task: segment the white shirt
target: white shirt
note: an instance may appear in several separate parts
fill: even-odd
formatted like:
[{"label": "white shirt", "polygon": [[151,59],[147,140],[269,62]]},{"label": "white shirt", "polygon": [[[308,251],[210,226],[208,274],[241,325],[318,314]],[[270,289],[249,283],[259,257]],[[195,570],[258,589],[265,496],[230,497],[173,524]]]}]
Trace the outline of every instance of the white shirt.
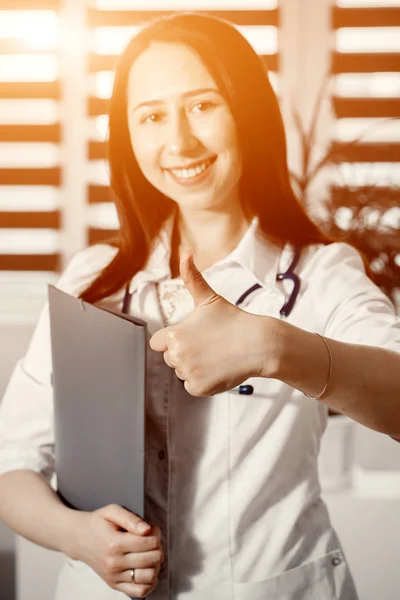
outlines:
[{"label": "white shirt", "polygon": [[[202,399],[190,396],[160,355],[149,349],[146,409],[146,521],[161,526],[165,559],[159,585],[150,598],[157,600],[311,600],[354,600],[356,596],[343,553],[320,495],[317,467],[320,439],[326,425],[327,407],[277,380],[256,378],[246,381],[254,386],[254,395],[242,396],[233,390]],[[380,346],[400,352],[400,322],[389,299],[366,277],[359,253],[346,244],[337,243],[326,246],[311,246],[304,250],[296,270],[301,280],[300,293],[288,321],[297,326],[342,341]],[[52,419],[51,357],[48,310],[45,306],[25,357],[16,366],[0,409],[0,473],[15,469],[32,469],[50,479],[54,470],[54,437]],[[287,270],[294,252],[288,244],[282,253],[263,237],[255,219],[234,252],[202,273],[216,292],[233,303],[256,282],[262,286],[241,306],[246,311],[280,318],[279,311],[293,288],[291,282],[276,283],[276,274]],[[172,221],[168,221],[145,268],[130,280],[131,313],[147,321],[150,335],[164,326],[155,284],[160,283],[160,296],[171,323],[181,321],[194,309],[190,293],[176,281],[170,283],[170,244]],[[77,296],[116,253],[116,249],[100,243],[77,254],[57,284],[60,289]],[[98,304],[121,311],[124,290]]]}]

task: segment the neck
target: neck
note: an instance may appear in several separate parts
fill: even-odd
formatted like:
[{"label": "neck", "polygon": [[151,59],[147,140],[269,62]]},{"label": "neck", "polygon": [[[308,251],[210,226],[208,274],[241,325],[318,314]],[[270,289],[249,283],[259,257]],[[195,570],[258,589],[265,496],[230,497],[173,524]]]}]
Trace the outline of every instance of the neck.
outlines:
[{"label": "neck", "polygon": [[179,258],[184,248],[191,248],[196,266],[201,271],[211,266],[231,253],[241,240],[251,221],[251,217],[246,215],[241,204],[236,204],[229,212],[205,211],[188,212],[178,211],[176,220],[172,244],[171,265],[172,277],[179,275]]}]

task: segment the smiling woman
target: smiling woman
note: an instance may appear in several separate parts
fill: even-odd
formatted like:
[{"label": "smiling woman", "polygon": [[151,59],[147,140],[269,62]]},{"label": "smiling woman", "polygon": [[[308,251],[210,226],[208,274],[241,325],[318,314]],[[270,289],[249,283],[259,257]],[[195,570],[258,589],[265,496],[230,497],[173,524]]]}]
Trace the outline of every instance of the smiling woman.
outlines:
[{"label": "smiling woman", "polygon": [[223,205],[240,206],[238,186],[241,175],[241,159],[238,145],[236,125],[228,102],[220,92],[216,83],[198,56],[187,47],[168,43],[154,43],[133,64],[129,77],[128,98],[129,128],[134,153],[140,169],[150,183],[168,198],[173,199],[179,206],[184,220],[186,211],[217,209],[223,210]]},{"label": "smiling woman", "polygon": [[[55,435],[52,424],[51,356],[48,307],[44,310],[26,357],[16,367],[2,407],[3,424],[0,429],[0,516],[22,535],[67,554],[56,591],[56,600],[96,598],[116,600],[122,595],[180,600],[273,600],[277,598],[355,600],[357,596],[349,568],[320,493],[317,464],[321,436],[326,425],[328,405],[380,432],[398,437],[400,429],[398,408],[400,327],[391,304],[366,276],[360,255],[348,244],[332,243],[309,218],[292,191],[287,164],[285,132],[279,106],[263,62],[247,39],[229,21],[198,13],[178,13],[153,20],[130,40],[117,62],[109,113],[108,157],[113,195],[120,222],[118,235],[106,243],[96,244],[75,256],[59,281],[59,288],[89,302],[145,320],[151,335],[146,367],[146,482],[145,515],[133,515],[120,506],[110,505],[93,512],[77,512],[64,506],[45,481],[54,473]],[[120,414],[117,396],[111,403]],[[243,383],[248,394],[237,393]],[[79,405],[86,398],[70,398]]]}]

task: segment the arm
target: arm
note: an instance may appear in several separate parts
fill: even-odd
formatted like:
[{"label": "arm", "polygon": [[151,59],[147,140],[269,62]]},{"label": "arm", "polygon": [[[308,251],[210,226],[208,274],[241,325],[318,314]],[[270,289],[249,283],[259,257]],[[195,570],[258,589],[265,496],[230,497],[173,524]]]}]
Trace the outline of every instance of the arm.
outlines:
[{"label": "arm", "polygon": [[[364,275],[361,259],[356,252],[343,244],[325,250],[314,262],[308,284],[308,298],[302,309],[313,316],[310,322],[327,337],[332,356],[332,371],[328,387],[321,401],[364,425],[396,438],[400,437],[400,324],[389,301]],[[190,257],[185,257],[181,264],[181,274],[194,300],[195,310],[182,324],[161,330],[152,337],[150,344],[153,349],[164,352],[165,360],[185,383],[188,392],[196,396],[215,394],[234,388],[248,378],[258,376],[277,379],[311,396],[316,396],[324,389],[329,369],[329,356],[322,340],[315,334],[272,317],[254,315],[239,309],[214,292],[201,276]]]},{"label": "arm", "polygon": [[[63,552],[72,558],[86,563],[111,587],[134,597],[145,597],[155,588],[162,558],[159,528],[146,524],[140,518],[119,506],[111,505],[92,512],[74,511],[64,506],[49,484],[54,468],[53,393],[50,381],[51,370],[50,333],[48,309],[47,305],[43,310],[25,357],[17,363],[0,406],[0,517],[15,531],[33,542],[54,550]],[[83,279],[93,273],[94,263],[93,248],[82,254],[63,276],[58,286],[74,295],[81,286]],[[135,569],[135,582],[131,580],[130,569]]]},{"label": "arm", "polygon": [[[400,437],[400,354],[388,349],[356,344],[350,344],[327,338],[332,357],[332,370],[327,389],[319,401],[370,428],[395,437]],[[261,369],[261,377],[273,377],[311,396],[317,396],[324,387],[327,380],[329,367],[329,356],[322,340],[316,335],[281,321],[273,321],[267,317],[260,317],[265,334],[264,339],[264,356],[268,356],[271,336],[275,336],[278,359],[272,370],[268,362]]]},{"label": "arm", "polygon": [[35,543],[50,549],[63,552],[72,557],[74,553],[74,543],[76,538],[77,512],[65,507],[47,481],[40,474],[25,470],[17,470],[5,473],[0,476],[0,519],[4,520],[11,529]]},{"label": "arm", "polygon": [[[163,557],[160,544],[160,531],[157,527],[152,528],[139,517],[116,505],[111,505],[93,512],[75,511],[64,506],[50,486],[39,474],[25,470],[9,471],[0,476],[0,518],[17,533],[37,544],[56,551],[61,551],[73,559],[83,561],[93,568],[109,586],[130,596],[142,598],[151,593],[158,584],[158,575]],[[132,568],[136,570],[134,583],[129,579],[129,572]]]}]

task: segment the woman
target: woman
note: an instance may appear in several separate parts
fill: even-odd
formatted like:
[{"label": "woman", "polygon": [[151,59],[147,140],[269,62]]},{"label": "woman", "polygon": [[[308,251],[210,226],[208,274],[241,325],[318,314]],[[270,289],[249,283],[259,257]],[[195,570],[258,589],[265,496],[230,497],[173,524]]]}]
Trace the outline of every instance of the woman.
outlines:
[{"label": "woman", "polygon": [[[52,396],[48,314],[45,308],[24,361],[18,363],[2,404],[0,502],[1,517],[18,532],[40,544],[63,551],[68,557],[57,584],[56,600],[93,598],[111,600],[128,596],[186,600],[356,599],[356,592],[338,540],[321,497],[316,467],[320,438],[326,424],[326,402],[367,425],[395,437],[400,435],[398,408],[400,331],[391,303],[365,276],[361,258],[346,244],[332,244],[306,216],[294,196],[289,183],[284,132],[278,105],[260,60],[236,29],[224,21],[194,14],[179,14],[152,23],[131,41],[118,63],[110,111],[109,157],[113,190],[121,225],[120,238],[113,244],[98,244],[76,255],[61,279],[58,287],[90,302],[131,313],[147,321],[152,338],[148,364],[145,521],[114,505],[91,513],[71,511],[60,503],[47,482],[53,472],[54,439],[51,421]],[[302,280],[296,300],[291,293],[298,277]],[[185,249],[190,247],[201,277]],[[234,387],[246,381],[247,387],[238,392]]]}]

